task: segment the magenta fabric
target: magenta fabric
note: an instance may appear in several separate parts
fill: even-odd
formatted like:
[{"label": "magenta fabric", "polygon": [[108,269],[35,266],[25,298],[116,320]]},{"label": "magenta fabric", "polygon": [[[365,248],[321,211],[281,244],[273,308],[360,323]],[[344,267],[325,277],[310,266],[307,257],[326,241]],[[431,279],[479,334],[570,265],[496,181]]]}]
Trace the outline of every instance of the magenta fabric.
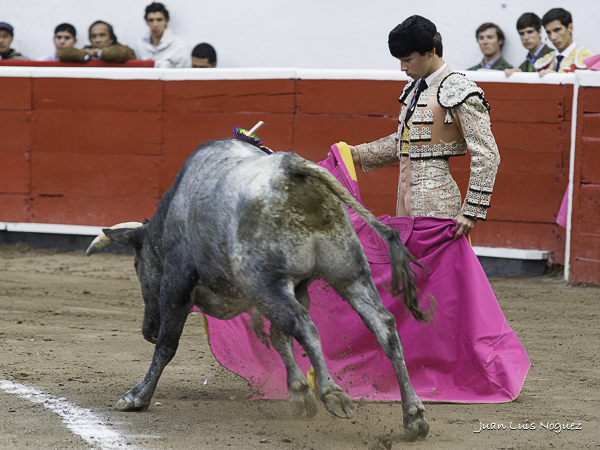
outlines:
[{"label": "magenta fabric", "polygon": [[[395,317],[405,353],[405,360],[415,391],[423,401],[494,403],[510,401],[518,396],[530,366],[529,359],[517,337],[507,323],[484,272],[465,237],[454,242],[454,220],[428,217],[380,217],[382,222],[397,229],[409,250],[419,261],[425,270],[417,270],[421,304],[427,309],[429,293],[435,297],[437,306],[431,323],[419,323],[407,312],[400,299],[392,297],[386,290],[391,278],[386,244],[351,211],[351,217],[371,266],[372,275],[384,305]],[[372,400],[401,400],[398,384],[390,362],[356,312],[320,279],[309,287],[311,299],[310,314],[320,333],[324,356],[332,376],[351,397]],[[267,348],[255,337],[250,324],[250,313],[225,321],[207,317],[210,344],[214,355],[223,366],[245,378],[254,390],[253,398],[287,398],[286,375],[282,361],[276,351]],[[331,156],[320,164],[331,171],[342,184],[360,201],[359,185],[350,178],[336,150],[332,148]],[[299,345],[295,342],[295,355],[301,369],[306,373],[311,366]]]},{"label": "magenta fabric", "polygon": [[566,228],[567,223],[568,207],[568,197],[569,187],[568,187],[564,195],[557,215],[556,222],[559,225]]}]

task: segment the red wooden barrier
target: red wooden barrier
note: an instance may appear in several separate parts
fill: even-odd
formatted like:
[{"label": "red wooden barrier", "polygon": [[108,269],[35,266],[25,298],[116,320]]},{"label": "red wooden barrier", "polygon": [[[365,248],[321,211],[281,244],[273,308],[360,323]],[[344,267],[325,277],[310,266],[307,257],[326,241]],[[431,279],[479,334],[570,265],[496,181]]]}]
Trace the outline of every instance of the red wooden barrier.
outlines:
[{"label": "red wooden barrier", "polygon": [[577,150],[574,171],[573,207],[570,261],[571,261],[571,283],[582,282],[600,284],[600,132],[600,87],[579,87],[579,99],[577,137]]},{"label": "red wooden barrier", "polygon": [[[198,145],[210,139],[230,137],[232,126],[249,128],[262,119],[267,125],[259,132],[264,144],[277,151],[294,151],[316,162],[326,157],[329,147],[340,139],[354,145],[389,135],[397,129],[398,98],[405,82],[366,80],[191,80],[179,81],[4,77],[0,91],[0,221],[103,225],[151,217],[161,196],[170,186],[183,162]],[[572,85],[496,83],[480,83],[491,105],[492,128],[500,149],[502,161],[487,222],[478,224],[473,235],[473,245],[550,250],[554,261],[564,262],[565,232],[554,223],[568,180]],[[574,193],[584,212],[587,204],[593,205],[600,189],[600,165],[597,153],[600,96],[595,90],[583,90],[580,107],[585,117],[580,127],[578,172],[584,185]],[[364,201],[376,215],[395,213],[398,167],[393,166],[358,176]],[[598,263],[597,224],[583,215],[573,222],[578,234],[572,247],[578,265],[588,272]],[[451,168],[464,194],[469,173],[469,157],[452,158]]]}]

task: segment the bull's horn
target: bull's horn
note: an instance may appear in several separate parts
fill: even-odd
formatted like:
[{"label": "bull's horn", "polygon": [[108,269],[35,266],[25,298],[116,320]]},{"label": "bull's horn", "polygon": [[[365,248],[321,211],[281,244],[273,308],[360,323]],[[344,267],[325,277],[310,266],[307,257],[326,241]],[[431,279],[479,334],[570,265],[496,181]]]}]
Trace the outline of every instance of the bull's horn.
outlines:
[{"label": "bull's horn", "polygon": [[[102,233],[96,237],[88,247],[86,251],[86,256],[90,256],[99,250],[105,247],[113,242],[109,237]],[[143,224],[138,222],[127,222],[114,225],[109,229],[130,228],[137,228],[143,226]]]}]

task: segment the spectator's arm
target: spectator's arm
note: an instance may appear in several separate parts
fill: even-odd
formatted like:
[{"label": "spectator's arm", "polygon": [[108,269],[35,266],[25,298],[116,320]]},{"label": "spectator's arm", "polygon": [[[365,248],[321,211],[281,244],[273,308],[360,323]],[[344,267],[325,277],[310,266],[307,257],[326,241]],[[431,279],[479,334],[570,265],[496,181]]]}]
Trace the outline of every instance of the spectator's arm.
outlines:
[{"label": "spectator's arm", "polygon": [[129,47],[120,44],[116,44],[110,47],[102,49],[99,55],[100,59],[107,62],[122,63],[136,58],[135,52]]},{"label": "spectator's arm", "polygon": [[70,47],[61,49],[58,53],[58,59],[62,62],[78,62],[82,63],[87,61],[89,58],[88,52],[72,47]]}]

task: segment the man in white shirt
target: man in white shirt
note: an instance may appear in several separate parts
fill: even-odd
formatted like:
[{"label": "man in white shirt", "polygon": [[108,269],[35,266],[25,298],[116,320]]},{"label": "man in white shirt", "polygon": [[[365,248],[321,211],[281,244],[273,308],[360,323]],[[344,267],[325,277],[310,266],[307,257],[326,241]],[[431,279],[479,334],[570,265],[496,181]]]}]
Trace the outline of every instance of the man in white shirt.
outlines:
[{"label": "man in white shirt", "polygon": [[169,13],[162,3],[153,2],[145,8],[145,20],[150,29],[147,35],[139,41],[136,49],[136,53],[139,59],[155,61],[155,67],[162,68],[191,68],[191,56],[187,45],[182,39],[172,34],[170,29],[167,27],[169,22]]}]

